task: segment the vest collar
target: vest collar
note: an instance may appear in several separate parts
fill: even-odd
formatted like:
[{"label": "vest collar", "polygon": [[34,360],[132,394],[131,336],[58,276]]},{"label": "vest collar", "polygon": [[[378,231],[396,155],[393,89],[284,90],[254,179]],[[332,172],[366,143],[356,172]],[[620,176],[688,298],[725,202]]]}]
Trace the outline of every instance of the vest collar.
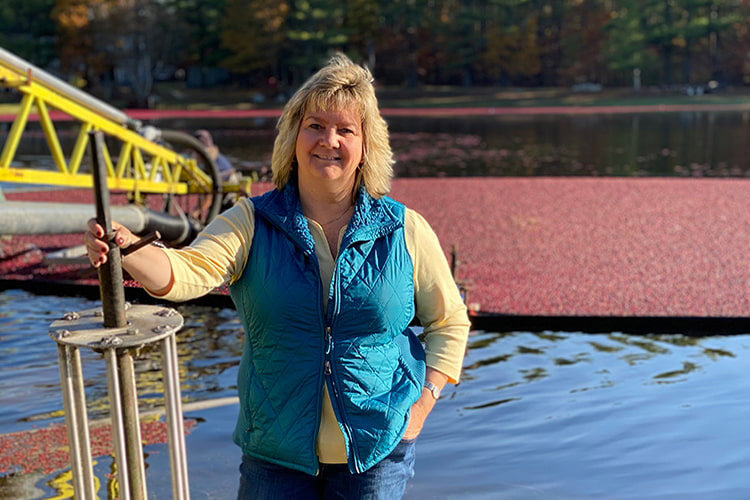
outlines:
[{"label": "vest collar", "polygon": [[394,213],[390,205],[392,201],[387,198],[374,199],[369,194],[363,185],[359,191],[355,204],[355,208],[342,241],[342,248],[353,242],[373,240],[387,234],[403,226],[403,220]]},{"label": "vest collar", "polygon": [[[297,186],[290,183],[282,190],[274,190],[254,200],[255,211],[288,234],[303,251],[311,256],[314,252],[314,241],[310,232],[307,221],[302,212]],[[391,232],[398,228],[403,226],[403,222],[393,211],[389,205],[394,202],[387,198],[373,199],[363,186],[358,193],[353,214],[345,232],[341,247],[344,248],[351,243],[375,239]]]}]

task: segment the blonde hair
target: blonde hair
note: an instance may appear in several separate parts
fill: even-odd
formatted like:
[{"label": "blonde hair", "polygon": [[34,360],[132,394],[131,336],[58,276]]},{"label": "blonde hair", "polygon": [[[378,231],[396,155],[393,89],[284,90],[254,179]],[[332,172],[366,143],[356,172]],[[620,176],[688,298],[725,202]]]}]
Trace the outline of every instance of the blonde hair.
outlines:
[{"label": "blonde hair", "polygon": [[347,56],[339,53],[331,58],[328,64],[308,79],[286,104],[276,126],[278,133],[274,143],[271,163],[274,183],[277,189],[283,189],[292,177],[296,164],[295,147],[301,121],[308,111],[356,110],[360,113],[363,138],[363,152],[362,161],[356,177],[353,196],[358,192],[360,186],[364,185],[370,195],[375,198],[379,198],[389,193],[393,170],[393,156],[389,141],[387,124],[380,114],[373,84],[373,77],[369,70],[353,63]]}]

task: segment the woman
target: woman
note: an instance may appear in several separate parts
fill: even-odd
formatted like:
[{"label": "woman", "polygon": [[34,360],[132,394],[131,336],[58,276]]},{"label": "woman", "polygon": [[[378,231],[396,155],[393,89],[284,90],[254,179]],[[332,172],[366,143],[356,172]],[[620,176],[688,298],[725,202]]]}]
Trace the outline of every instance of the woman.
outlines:
[{"label": "woman", "polygon": [[[173,251],[148,246],[123,258],[123,267],[155,297],[178,301],[200,296],[226,281],[247,335],[237,381],[241,408],[233,439],[243,450],[239,498],[331,498],[400,499],[413,472],[415,441],[444,384],[458,381],[469,328],[468,318],[437,237],[422,217],[386,196],[392,175],[392,158],[386,123],[379,114],[370,72],[339,54],[302,86],[286,105],[279,120],[272,161],[275,189],[259,197],[244,199],[209,224],[190,247]],[[92,221],[86,236],[89,257],[95,266],[107,261],[102,228]],[[138,239],[125,228],[116,225],[115,242],[125,248]],[[426,350],[408,326],[416,314],[424,328]]]}]

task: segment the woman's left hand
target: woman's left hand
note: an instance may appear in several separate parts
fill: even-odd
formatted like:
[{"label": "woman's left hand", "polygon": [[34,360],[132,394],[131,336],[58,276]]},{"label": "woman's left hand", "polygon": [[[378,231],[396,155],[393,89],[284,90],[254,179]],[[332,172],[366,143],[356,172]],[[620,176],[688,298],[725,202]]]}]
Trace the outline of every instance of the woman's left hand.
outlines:
[{"label": "woman's left hand", "polygon": [[407,428],[402,438],[404,440],[411,440],[416,439],[421,432],[427,417],[435,403],[435,400],[429,391],[423,391],[422,395],[418,401],[411,406],[410,419]]},{"label": "woman's left hand", "polygon": [[[411,407],[409,424],[402,438],[404,440],[412,440],[417,438],[423,428],[425,421],[435,404],[436,400],[431,391],[423,389],[421,396]],[[448,376],[437,370],[427,367],[426,379],[441,388],[445,385],[448,380]]]}]

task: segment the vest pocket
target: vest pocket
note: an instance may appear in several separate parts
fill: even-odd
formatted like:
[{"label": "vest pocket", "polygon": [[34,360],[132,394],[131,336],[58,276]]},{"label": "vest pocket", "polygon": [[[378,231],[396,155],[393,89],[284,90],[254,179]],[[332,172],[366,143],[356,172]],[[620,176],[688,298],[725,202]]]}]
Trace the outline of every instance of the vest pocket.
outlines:
[{"label": "vest pocket", "polygon": [[424,382],[426,369],[424,348],[418,337],[411,328],[407,328],[403,333],[395,339],[400,351],[399,362],[408,376],[420,393]]}]

